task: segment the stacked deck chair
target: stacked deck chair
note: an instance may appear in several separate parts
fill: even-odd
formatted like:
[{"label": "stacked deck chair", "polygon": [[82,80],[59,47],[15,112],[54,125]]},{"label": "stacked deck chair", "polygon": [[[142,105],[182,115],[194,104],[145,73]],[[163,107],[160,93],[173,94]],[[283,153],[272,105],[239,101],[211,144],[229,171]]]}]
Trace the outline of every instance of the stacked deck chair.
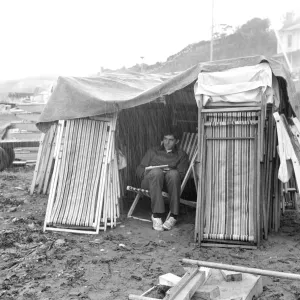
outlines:
[{"label": "stacked deck chair", "polygon": [[[197,155],[198,143],[197,133],[184,132],[179,147],[187,153],[189,157],[190,164],[187,172],[182,182],[181,187],[181,195],[187,182],[193,172],[194,181],[196,179],[194,167]],[[133,216],[133,213],[137,205],[137,204],[141,197],[145,196],[150,198],[150,194],[148,190],[143,189],[130,186],[127,186],[127,190],[135,192],[136,196],[131,206],[127,215],[128,218],[133,218],[145,221],[151,221],[147,219],[136,218],[138,217]],[[180,203],[196,208],[196,202],[180,199]],[[168,199],[169,197],[168,193],[162,192],[163,197]]]},{"label": "stacked deck chair", "polygon": [[54,154],[55,160],[50,189],[48,202],[44,225],[44,231],[48,230],[90,234],[98,234],[100,230],[106,230],[108,226],[115,227],[119,216],[119,202],[120,192],[119,177],[115,147],[115,138],[116,116],[109,118],[100,118],[96,120],[84,119],[78,119],[59,121],[57,130],[58,130]]}]

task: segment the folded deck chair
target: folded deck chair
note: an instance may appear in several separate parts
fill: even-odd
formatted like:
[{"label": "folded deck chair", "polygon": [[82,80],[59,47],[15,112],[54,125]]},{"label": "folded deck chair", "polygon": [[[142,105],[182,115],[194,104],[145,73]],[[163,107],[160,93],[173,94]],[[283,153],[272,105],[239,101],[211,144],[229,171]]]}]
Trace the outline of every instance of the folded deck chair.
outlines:
[{"label": "folded deck chair", "polygon": [[[187,153],[190,161],[189,167],[187,172],[182,182],[181,187],[181,195],[188,180],[193,171],[194,174],[194,168],[195,160],[197,156],[197,148],[198,144],[197,133],[192,133],[184,132],[182,139],[179,145],[179,147]],[[141,197],[144,196],[150,197],[149,191],[144,189],[136,188],[131,186],[127,186],[127,190],[135,192],[137,194],[131,206],[127,215],[128,219],[130,217],[136,218],[132,215],[137,204]],[[193,207],[196,207],[196,202],[180,199],[180,203]],[[169,198],[168,193],[162,192],[163,197]],[[195,174],[194,179],[195,181]],[[139,220],[145,220],[141,219]]]}]

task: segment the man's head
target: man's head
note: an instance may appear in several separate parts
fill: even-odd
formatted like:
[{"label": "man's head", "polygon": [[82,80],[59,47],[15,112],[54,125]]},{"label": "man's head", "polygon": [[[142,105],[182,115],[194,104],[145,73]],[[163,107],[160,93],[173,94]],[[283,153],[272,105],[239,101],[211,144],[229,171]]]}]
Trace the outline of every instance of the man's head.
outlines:
[{"label": "man's head", "polygon": [[179,141],[179,137],[177,131],[175,130],[170,130],[166,132],[165,133],[163,139],[163,143],[165,150],[172,150]]}]

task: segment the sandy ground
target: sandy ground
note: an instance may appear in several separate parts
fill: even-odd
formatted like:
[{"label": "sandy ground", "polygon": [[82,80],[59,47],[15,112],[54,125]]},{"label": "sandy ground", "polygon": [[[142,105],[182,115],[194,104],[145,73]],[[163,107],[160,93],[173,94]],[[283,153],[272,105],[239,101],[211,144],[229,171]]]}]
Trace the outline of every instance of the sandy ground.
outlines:
[{"label": "sandy ground", "polygon": [[[256,250],[209,248],[199,248],[193,243],[194,211],[185,211],[175,229],[169,232],[158,233],[151,229],[151,223],[122,218],[117,228],[96,235],[85,235],[50,232],[42,230],[47,201],[47,197],[42,195],[29,196],[28,189],[32,181],[33,167],[16,168],[0,173],[0,299],[41,299],[45,300],[56,299],[128,299],[129,294],[141,294],[158,283],[158,276],[170,272],[180,276],[185,273],[180,258],[190,258],[286,272],[300,273],[300,256],[300,218],[293,210],[285,214],[280,232],[271,234],[268,241],[263,241],[262,246]],[[264,291],[259,299],[300,299],[300,282],[275,278],[263,277]],[[155,298],[163,298],[163,291],[157,290]]]}]

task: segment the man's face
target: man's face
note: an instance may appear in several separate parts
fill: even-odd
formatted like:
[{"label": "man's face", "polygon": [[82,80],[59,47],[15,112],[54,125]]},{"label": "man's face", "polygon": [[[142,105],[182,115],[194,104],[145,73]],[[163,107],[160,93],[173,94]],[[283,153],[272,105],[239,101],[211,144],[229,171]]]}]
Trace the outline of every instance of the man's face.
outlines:
[{"label": "man's face", "polygon": [[174,137],[173,135],[168,135],[164,136],[163,142],[165,150],[172,150],[176,144],[177,142],[177,141]]}]

